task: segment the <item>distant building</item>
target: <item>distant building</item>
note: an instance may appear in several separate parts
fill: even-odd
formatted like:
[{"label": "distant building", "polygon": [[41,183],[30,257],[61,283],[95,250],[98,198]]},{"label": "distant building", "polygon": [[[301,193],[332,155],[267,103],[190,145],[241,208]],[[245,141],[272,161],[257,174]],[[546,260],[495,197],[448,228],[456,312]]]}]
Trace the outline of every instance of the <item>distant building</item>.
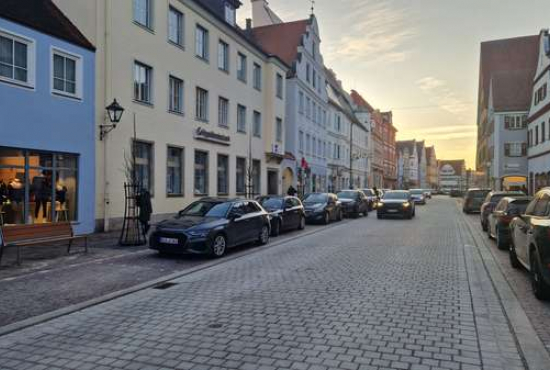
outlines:
[{"label": "distant building", "polygon": [[538,54],[537,69],[535,74],[532,92],[532,98],[528,120],[528,140],[529,144],[528,153],[529,190],[532,195],[539,189],[546,186],[550,186],[550,95],[548,90],[550,85],[550,36],[548,30],[543,30],[538,37]]},{"label": "distant building", "polygon": [[400,189],[410,189],[419,187],[419,171],[418,148],[416,140],[409,140],[405,141],[396,141],[397,161],[397,187]]},{"label": "distant building", "polygon": [[427,172],[427,188],[434,189],[438,188],[438,166],[436,153],[435,146],[426,147]]},{"label": "distant building", "polygon": [[397,166],[396,143],[396,136],[397,130],[393,124],[393,115],[391,111],[382,113],[382,138],[384,154],[384,188],[389,189],[395,189],[397,185]]},{"label": "distant building", "polygon": [[416,144],[417,148],[418,164],[418,187],[423,189],[427,188],[427,159],[426,154],[425,141],[417,141]]},{"label": "distant building", "polygon": [[477,123],[478,129],[476,161],[477,170],[485,174],[485,186],[498,188],[505,187],[520,180],[525,181],[525,153],[524,149],[525,131],[525,116],[527,111],[530,93],[526,87],[532,79],[537,65],[537,55],[539,47],[539,36],[527,36],[515,38],[491,41],[481,43],[480,58]]},{"label": "distant building", "polygon": [[453,190],[466,191],[468,186],[465,160],[438,160],[439,176],[439,189],[444,192],[449,192]]}]

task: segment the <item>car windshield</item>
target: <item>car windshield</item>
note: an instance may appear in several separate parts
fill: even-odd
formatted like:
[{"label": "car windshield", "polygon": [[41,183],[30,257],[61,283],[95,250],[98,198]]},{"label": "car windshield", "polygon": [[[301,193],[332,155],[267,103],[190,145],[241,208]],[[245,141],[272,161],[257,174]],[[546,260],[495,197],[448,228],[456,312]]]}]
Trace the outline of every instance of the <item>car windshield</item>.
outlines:
[{"label": "car windshield", "polygon": [[267,209],[281,209],[283,205],[283,199],[281,198],[269,198],[262,201],[262,206]]},{"label": "car windshield", "polygon": [[522,199],[520,200],[516,200],[509,204],[508,207],[508,211],[512,210],[516,210],[520,212],[518,213],[524,213],[527,207],[531,200],[529,199]]},{"label": "car windshield", "polygon": [[365,189],[364,188],[363,193],[368,196],[372,196],[373,195],[373,191],[369,189]]},{"label": "car windshield", "polygon": [[326,203],[328,198],[326,194],[309,194],[304,200],[304,202],[309,203]]},{"label": "car windshield", "polygon": [[492,196],[490,202],[495,204],[505,197],[509,197],[510,196],[512,197],[520,195],[525,195],[522,193],[508,193],[504,194],[497,194]]},{"label": "car windshield", "polygon": [[415,195],[422,194],[425,192],[421,189],[412,189],[414,190],[410,190],[410,193]]},{"label": "car windshield", "polygon": [[180,216],[188,216],[211,217],[215,217],[220,218],[225,217],[230,206],[230,203],[226,202],[222,203],[210,202],[203,201],[199,201],[192,204],[188,207],[180,212]]},{"label": "car windshield", "polygon": [[345,191],[337,193],[338,198],[347,199],[356,199],[357,195],[357,193],[356,192],[348,191]]},{"label": "car windshield", "polygon": [[478,190],[476,191],[470,191],[468,195],[470,197],[477,199],[484,199],[488,193],[487,191]]},{"label": "car windshield", "polygon": [[384,194],[383,199],[386,200],[404,200],[408,199],[409,194],[406,192],[395,192],[391,191]]}]

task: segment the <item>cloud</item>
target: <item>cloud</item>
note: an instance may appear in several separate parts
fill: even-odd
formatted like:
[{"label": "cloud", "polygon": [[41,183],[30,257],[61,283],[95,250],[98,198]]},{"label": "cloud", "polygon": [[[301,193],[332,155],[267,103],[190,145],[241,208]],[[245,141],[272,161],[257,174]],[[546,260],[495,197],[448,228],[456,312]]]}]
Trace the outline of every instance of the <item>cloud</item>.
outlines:
[{"label": "cloud", "polygon": [[428,95],[431,102],[437,105],[441,109],[446,111],[452,114],[461,116],[464,113],[471,110],[472,103],[459,98],[448,86],[446,82],[435,77],[429,76],[420,79],[415,82],[418,88]]},{"label": "cloud", "polygon": [[417,85],[419,86],[421,90],[426,91],[432,91],[430,90],[436,89],[445,85],[443,81],[433,77],[426,77],[417,81]]},{"label": "cloud", "polygon": [[363,64],[378,64],[402,62],[408,59],[412,52],[407,43],[417,34],[416,28],[409,24],[410,16],[410,10],[393,6],[393,1],[375,2],[351,0],[340,0],[342,9],[346,9],[345,15],[338,15],[338,24],[343,31],[341,36],[335,40],[328,43],[325,55],[328,59],[334,60],[345,59],[348,63]]}]

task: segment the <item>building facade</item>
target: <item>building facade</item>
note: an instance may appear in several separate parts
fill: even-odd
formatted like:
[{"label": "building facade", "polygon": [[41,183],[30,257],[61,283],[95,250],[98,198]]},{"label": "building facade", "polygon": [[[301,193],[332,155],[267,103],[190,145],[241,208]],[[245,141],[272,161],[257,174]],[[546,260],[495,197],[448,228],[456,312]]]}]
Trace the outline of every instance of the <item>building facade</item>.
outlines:
[{"label": "building facade", "polygon": [[425,141],[416,141],[418,164],[418,187],[423,189],[427,189],[427,159],[426,152]]},{"label": "building facade", "polygon": [[109,1],[90,1],[54,0],[97,46],[96,126],[107,123],[104,108],[115,98],[125,109],[121,123],[101,141],[97,141],[97,177],[96,218],[100,228],[109,229],[111,221],[120,221],[124,211],[124,183],[134,180],[128,177],[128,159],[135,155],[136,180],[151,193],[154,218],[166,218],[200,197],[283,193],[280,164],[284,158],[286,77],[288,67],[280,58],[267,54],[243,31],[236,25],[236,13],[241,4],[239,0]]},{"label": "building facade", "polygon": [[529,190],[530,194],[534,194],[539,188],[550,186],[550,98],[549,94],[550,78],[550,36],[548,30],[542,30],[538,38],[538,57],[532,92],[532,98],[529,111],[528,124],[528,162]]},{"label": "building facade", "polygon": [[95,52],[93,46],[55,5],[48,1],[24,2],[13,0],[0,1],[0,124],[0,225],[45,223],[66,221],[73,222],[75,233],[80,234],[92,233],[94,229],[95,158],[94,127],[94,88]]},{"label": "building facade", "polygon": [[272,18],[264,13],[273,14],[265,1],[253,4],[253,20],[254,28],[250,30],[254,40],[271,55],[276,55],[291,67],[286,76],[286,93],[285,146],[288,154],[281,167],[285,180],[284,187],[294,186],[301,193],[327,191],[327,145],[328,103],[324,62],[320,49],[321,40],[317,20],[313,14],[309,19],[283,23],[278,17],[267,25],[265,20]]},{"label": "building facade", "polygon": [[384,153],[384,188],[389,189],[395,189],[397,186],[397,166],[396,143],[396,136],[397,130],[393,124],[393,116],[392,112],[384,112],[382,115],[382,130]]},{"label": "building facade", "polygon": [[439,190],[445,193],[449,193],[454,190],[459,190],[457,191],[463,192],[467,190],[468,185],[466,169],[465,160],[441,160],[438,162],[439,168]]},{"label": "building facade", "polygon": [[437,158],[435,148],[435,146],[426,147],[427,172],[427,188],[432,189],[437,189],[438,185],[438,169]]},{"label": "building facade", "polygon": [[418,148],[416,140],[409,140],[405,141],[397,141],[396,144],[397,158],[398,156],[397,165],[397,187],[400,189],[410,189],[419,187],[419,157],[417,152]]}]

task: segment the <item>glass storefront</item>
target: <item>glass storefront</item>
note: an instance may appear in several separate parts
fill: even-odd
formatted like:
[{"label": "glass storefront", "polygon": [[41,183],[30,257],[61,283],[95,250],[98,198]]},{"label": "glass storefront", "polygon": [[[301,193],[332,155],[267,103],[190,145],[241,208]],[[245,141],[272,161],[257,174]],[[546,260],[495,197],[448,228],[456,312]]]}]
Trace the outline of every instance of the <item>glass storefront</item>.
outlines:
[{"label": "glass storefront", "polygon": [[17,224],[25,224],[74,221],[78,219],[77,205],[78,193],[78,155],[0,147],[0,224],[4,225]]}]

